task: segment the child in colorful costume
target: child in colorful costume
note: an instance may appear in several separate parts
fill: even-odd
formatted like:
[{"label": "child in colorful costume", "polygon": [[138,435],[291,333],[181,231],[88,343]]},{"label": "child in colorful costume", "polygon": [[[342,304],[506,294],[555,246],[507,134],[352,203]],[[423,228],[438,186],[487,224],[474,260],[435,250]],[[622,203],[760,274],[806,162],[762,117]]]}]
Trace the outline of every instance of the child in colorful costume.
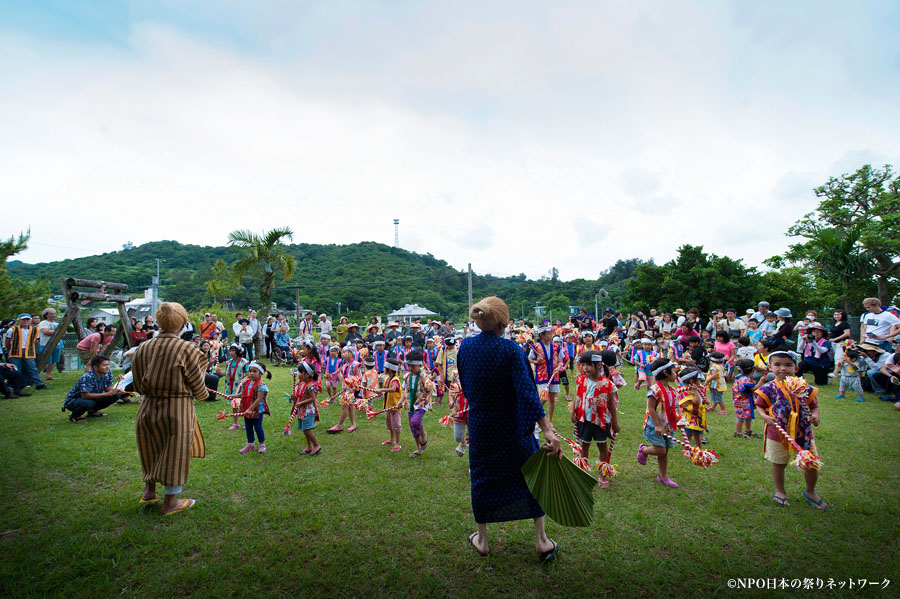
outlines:
[{"label": "child in colorful costume", "polygon": [[679,372],[679,379],[683,384],[681,396],[678,402],[682,412],[682,418],[684,425],[684,431],[690,442],[698,448],[702,446],[703,435],[708,430],[706,416],[706,400],[704,389],[702,372],[694,366],[689,365],[682,368]]},{"label": "child in colorful costume", "polygon": [[[795,377],[799,355],[788,351],[773,351],[769,356],[769,365],[776,378],[755,391],[755,404],[757,413],[766,423],[764,443],[765,459],[772,463],[772,472],[775,488],[773,499],[779,506],[788,507],[789,503],[784,486],[785,472],[793,447],[774,426],[775,421],[804,449],[817,453],[813,436],[812,426],[818,426],[820,422],[816,388],[809,385],[801,377]],[[815,508],[827,511],[828,506],[815,490],[818,474],[818,469],[810,468],[803,472],[806,486],[802,496]]]},{"label": "child in colorful costume", "polygon": [[405,401],[409,409],[409,425],[417,447],[410,455],[411,458],[419,457],[423,454],[428,442],[428,435],[424,428],[423,419],[426,412],[429,408],[432,389],[432,385],[428,374],[423,367],[423,354],[415,349],[407,355],[407,361],[409,372],[404,381]]},{"label": "child in colorful costume", "polygon": [[647,393],[647,409],[644,420],[644,436],[649,445],[640,443],[636,459],[640,465],[646,465],[648,455],[653,455],[657,457],[659,473],[655,481],[676,489],[679,485],[667,476],[667,462],[668,450],[676,445],[674,440],[663,435],[675,436],[679,420],[677,409],[680,393],[672,385],[678,382],[677,364],[665,358],[655,360],[651,365],[651,374],[655,379],[655,383]]},{"label": "child in colorful costume", "polygon": [[727,413],[724,407],[724,392],[727,387],[726,377],[725,356],[722,352],[712,352],[709,356],[710,364],[706,381],[706,388],[712,403],[711,410],[716,410],[717,414],[724,415]]},{"label": "child in colorful costume", "polygon": [[[240,389],[240,393],[232,395],[232,399],[240,398],[240,410],[244,418],[244,426],[247,436],[247,445],[238,452],[244,454],[250,451],[257,450],[259,454],[266,454],[265,437],[263,429],[263,414],[270,414],[266,399],[269,389],[262,379],[264,374],[270,381],[271,375],[261,363],[254,361],[249,364],[247,378]],[[254,444],[256,440],[260,441],[258,450]]]},{"label": "child in colorful costume", "polygon": [[736,377],[731,389],[736,419],[736,430],[733,436],[742,438],[760,437],[760,435],[752,432],[751,428],[754,412],[754,390],[763,383],[756,384],[750,376],[754,370],[755,365],[753,359],[741,359],[736,364]]},{"label": "child in colorful costume", "polygon": [[[600,352],[588,351],[578,358],[583,373],[576,378],[576,392],[570,415],[571,422],[576,425],[577,435],[581,443],[582,455],[586,460],[592,441],[597,443],[600,460],[608,462],[609,458],[607,440],[620,430],[617,414],[618,396],[616,387],[608,377],[603,362],[603,357]],[[607,488],[610,484],[606,477],[600,475],[598,479],[598,487]]]},{"label": "child in colorful costume", "polygon": [[[231,396],[239,393],[238,388],[242,381],[246,376],[249,369],[250,362],[243,357],[243,347],[236,343],[229,346],[229,358],[225,363],[225,369],[224,374],[220,368],[216,368],[216,374],[226,377],[226,385],[225,394]],[[236,430],[243,427],[238,422],[238,416],[235,416],[233,424],[227,430]]]}]

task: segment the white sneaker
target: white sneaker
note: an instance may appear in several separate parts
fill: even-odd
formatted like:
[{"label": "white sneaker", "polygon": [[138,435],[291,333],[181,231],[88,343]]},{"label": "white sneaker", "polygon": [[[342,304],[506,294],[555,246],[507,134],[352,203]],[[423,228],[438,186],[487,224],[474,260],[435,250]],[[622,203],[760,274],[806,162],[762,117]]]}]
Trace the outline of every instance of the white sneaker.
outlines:
[{"label": "white sneaker", "polygon": [[828,376],[828,378],[839,378],[833,373],[829,373]]}]

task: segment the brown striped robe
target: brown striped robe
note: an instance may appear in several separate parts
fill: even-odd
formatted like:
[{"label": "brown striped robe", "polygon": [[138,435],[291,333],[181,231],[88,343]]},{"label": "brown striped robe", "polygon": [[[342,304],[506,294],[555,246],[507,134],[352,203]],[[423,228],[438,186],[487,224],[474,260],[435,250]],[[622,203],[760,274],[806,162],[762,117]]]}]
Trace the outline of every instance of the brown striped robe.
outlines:
[{"label": "brown striped robe", "polygon": [[140,345],[132,361],[135,388],[143,397],[137,413],[137,442],[145,482],[157,482],[169,486],[183,485],[188,479],[190,457],[205,457],[205,444],[197,420],[193,399],[203,400],[209,397],[203,381],[208,359],[193,343],[181,339],[172,333],[160,332],[152,339]]}]

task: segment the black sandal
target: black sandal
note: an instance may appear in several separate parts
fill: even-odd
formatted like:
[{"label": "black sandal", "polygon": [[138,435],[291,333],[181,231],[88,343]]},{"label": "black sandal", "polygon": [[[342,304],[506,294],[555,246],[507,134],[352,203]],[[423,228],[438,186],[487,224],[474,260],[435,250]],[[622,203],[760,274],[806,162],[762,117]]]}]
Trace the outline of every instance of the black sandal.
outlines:
[{"label": "black sandal", "polygon": [[550,550],[539,554],[540,562],[545,563],[554,560],[559,551],[559,545],[555,541],[551,541],[554,543],[554,547]]},{"label": "black sandal", "polygon": [[80,417],[76,418],[74,415],[70,415],[69,420],[73,423],[83,423],[87,421],[88,420],[84,417]]}]

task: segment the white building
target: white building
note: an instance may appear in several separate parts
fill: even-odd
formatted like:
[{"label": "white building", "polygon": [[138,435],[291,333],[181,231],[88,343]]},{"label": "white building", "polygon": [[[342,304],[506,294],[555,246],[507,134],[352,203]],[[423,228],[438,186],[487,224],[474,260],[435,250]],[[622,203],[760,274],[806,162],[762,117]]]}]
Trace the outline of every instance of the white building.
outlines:
[{"label": "white building", "polygon": [[406,323],[411,323],[415,318],[426,319],[429,317],[436,316],[438,314],[416,304],[406,304],[405,306],[387,315],[389,320],[394,320]]},{"label": "white building", "polygon": [[86,315],[83,319],[84,323],[90,318],[97,318],[98,321],[107,325],[112,325],[120,320],[120,316],[118,310],[113,308],[97,308]]},{"label": "white building", "polygon": [[[143,298],[135,299],[129,302],[125,303],[126,312],[128,316],[142,321],[148,315],[152,314],[152,289],[146,289]],[[158,297],[156,305],[157,309],[164,300]]]}]

